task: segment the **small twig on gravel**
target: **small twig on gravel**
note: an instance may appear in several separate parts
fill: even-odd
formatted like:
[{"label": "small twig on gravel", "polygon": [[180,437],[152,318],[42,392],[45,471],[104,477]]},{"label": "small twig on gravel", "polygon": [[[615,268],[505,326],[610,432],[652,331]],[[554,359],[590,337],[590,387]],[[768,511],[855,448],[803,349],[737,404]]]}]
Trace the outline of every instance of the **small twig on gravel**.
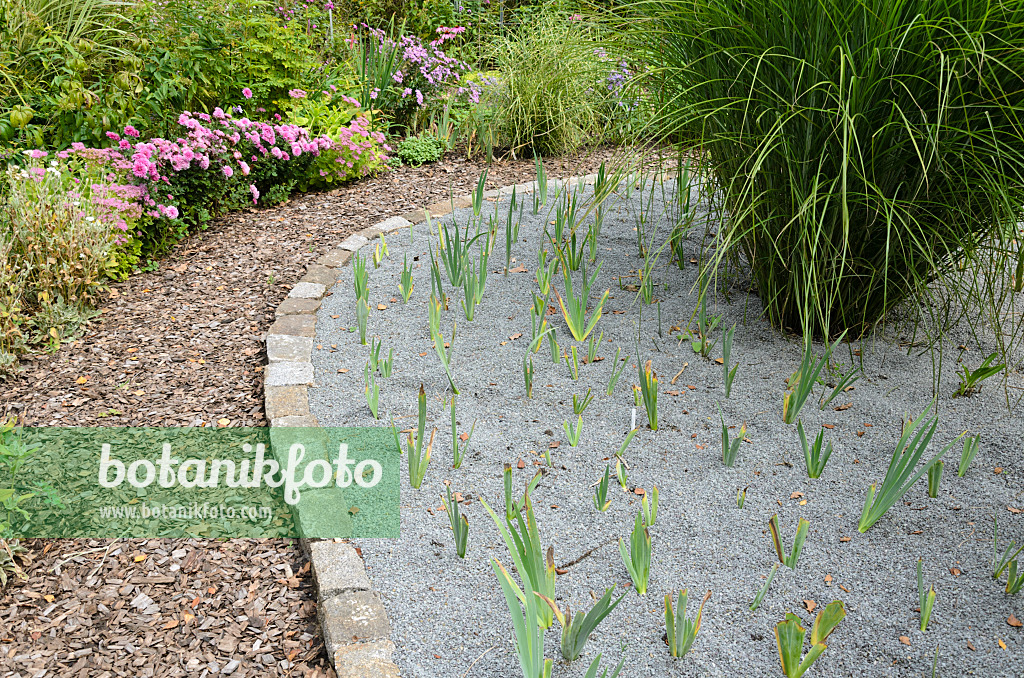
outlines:
[{"label": "small twig on gravel", "polygon": [[578,563],[600,548],[609,544],[615,540],[615,537],[612,538],[602,543],[601,543],[590,549],[575,559],[566,563],[556,566],[560,569],[566,569]]},{"label": "small twig on gravel", "polygon": [[474,660],[467,669],[467,671],[463,674],[462,678],[466,678],[468,676],[469,672],[472,668],[472,666],[476,664],[483,656],[495,648],[497,646],[492,646],[486,650],[478,656],[476,660]]},{"label": "small twig on gravel", "polygon": [[681,375],[688,365],[688,362],[684,362],[681,368],[671,380],[669,385],[674,385],[679,376]]}]

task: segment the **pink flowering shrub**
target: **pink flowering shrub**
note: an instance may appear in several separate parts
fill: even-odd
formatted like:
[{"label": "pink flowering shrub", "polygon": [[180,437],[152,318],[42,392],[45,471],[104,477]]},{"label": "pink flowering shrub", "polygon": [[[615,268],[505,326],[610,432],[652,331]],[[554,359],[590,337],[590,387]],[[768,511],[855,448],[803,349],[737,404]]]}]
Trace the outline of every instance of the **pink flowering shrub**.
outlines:
[{"label": "pink flowering shrub", "polygon": [[142,252],[162,251],[193,228],[204,228],[211,219],[229,210],[255,204],[266,205],[284,201],[293,190],[317,189],[365,175],[381,167],[387,159],[383,135],[367,131],[367,118],[357,115],[334,136],[311,136],[303,126],[282,122],[279,115],[274,122],[253,121],[216,108],[212,114],[183,112],[178,119],[183,135],[173,140],[158,138],[137,141],[127,128],[124,136],[108,133],[115,146],[102,149],[88,148],[78,142],[58,155],[63,159],[101,168],[108,181],[91,189],[95,200],[100,200],[104,218],[117,228],[126,228],[126,239],[140,239]]}]

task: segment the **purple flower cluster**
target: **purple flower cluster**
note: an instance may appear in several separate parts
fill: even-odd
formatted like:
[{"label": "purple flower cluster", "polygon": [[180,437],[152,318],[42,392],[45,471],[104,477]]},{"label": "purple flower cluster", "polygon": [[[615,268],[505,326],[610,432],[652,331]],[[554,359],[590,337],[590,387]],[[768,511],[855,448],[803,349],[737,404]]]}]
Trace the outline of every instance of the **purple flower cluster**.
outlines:
[{"label": "purple flower cluster", "polygon": [[[421,108],[427,105],[433,96],[441,96],[453,89],[459,94],[468,93],[475,104],[479,99],[479,87],[473,82],[462,87],[461,76],[469,71],[469,66],[460,60],[446,54],[442,48],[443,44],[465,32],[465,27],[437,27],[437,38],[425,44],[416,36],[406,35],[396,42],[381,30],[362,24],[364,31],[368,32],[376,44],[377,51],[382,54],[396,49],[401,60],[390,77],[395,84],[390,87],[395,99],[401,101],[415,99],[417,106]],[[377,99],[381,93],[377,91],[369,93],[372,99]]]}]

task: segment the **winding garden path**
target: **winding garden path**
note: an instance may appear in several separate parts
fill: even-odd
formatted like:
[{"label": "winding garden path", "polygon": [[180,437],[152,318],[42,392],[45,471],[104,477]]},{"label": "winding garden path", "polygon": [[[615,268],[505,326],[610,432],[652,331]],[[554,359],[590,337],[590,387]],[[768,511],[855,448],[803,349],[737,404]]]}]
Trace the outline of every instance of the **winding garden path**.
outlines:
[{"label": "winding garden path", "polygon": [[[279,305],[309,266],[352,233],[390,216],[468,192],[486,167],[489,189],[534,179],[533,160],[496,162],[490,166],[450,156],[442,162],[419,168],[405,167],[328,193],[299,196],[279,208],[238,212],[216,221],[209,230],[176,246],[154,269],[113,285],[84,334],[52,355],[29,357],[21,374],[0,389],[0,416],[16,416],[21,424],[35,426],[266,426],[262,384],[267,357],[264,340]],[[137,541],[91,540],[29,541],[28,581],[10,584],[0,597],[0,676],[172,676],[187,675],[278,676],[332,676],[316,621],[316,605],[309,565],[292,540],[240,540],[184,539]],[[593,172],[613,151],[601,150],[585,155],[544,161],[550,178]]]}]

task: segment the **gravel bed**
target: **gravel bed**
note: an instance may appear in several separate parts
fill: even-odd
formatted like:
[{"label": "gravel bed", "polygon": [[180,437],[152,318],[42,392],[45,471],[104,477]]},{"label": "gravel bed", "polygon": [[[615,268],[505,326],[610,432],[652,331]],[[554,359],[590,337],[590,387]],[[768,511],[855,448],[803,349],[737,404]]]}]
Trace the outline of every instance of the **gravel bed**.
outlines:
[{"label": "gravel bed", "polygon": [[[598,651],[612,661],[627,658],[621,676],[715,676],[754,675],[782,675],[772,627],[792,610],[810,626],[814,616],[808,609],[841,599],[848,611],[809,676],[928,676],[938,646],[938,676],[1018,676],[1024,674],[1024,630],[1008,623],[1024,616],[1023,596],[1008,596],[991,576],[992,514],[999,517],[1001,541],[1024,539],[1022,439],[1024,420],[1007,409],[1003,388],[993,381],[971,398],[952,399],[958,350],[946,354],[938,386],[940,422],[932,453],[964,430],[981,434],[981,450],[964,478],[956,477],[959,444],[950,452],[937,499],[929,499],[923,479],[865,535],[856,531],[867,486],[882,479],[906,413],[919,414],[932,398],[933,361],[897,323],[840,350],[836,357],[845,369],[861,364],[864,377],[823,411],[817,407],[820,386],[800,414],[811,437],[822,427],[836,449],[820,479],[808,479],[795,427],[782,423],[782,394],[801,357],[801,341],[771,329],[761,316],[761,302],[738,280],[708,309],[737,330],[731,356],[740,365],[730,399],[724,396],[722,365],[696,355],[680,335],[694,311],[701,227],[688,238],[682,271],[664,253],[654,273],[661,313],[618,284],[635,285],[639,266],[635,229],[641,209],[667,235],[663,192],[650,193],[620,191],[611,201],[598,249],[603,265],[591,302],[611,290],[596,332],[604,332],[596,362],[582,365],[576,382],[564,364],[553,365],[546,342],[537,355],[533,399],[526,399],[520,364],[531,335],[529,311],[543,226],[554,214],[525,211],[512,265],[529,271],[504,275],[504,228],[500,226],[483,302],[470,323],[461,310],[462,291],[446,288],[452,302],[441,323],[447,337],[456,321],[453,367],[460,393],[457,410],[459,432],[477,426],[461,469],[452,470],[447,381],[429,338],[426,305],[430,290],[426,224],[388,237],[389,257],[369,274],[370,308],[369,332],[395,351],[394,374],[381,382],[381,426],[391,412],[402,429],[414,424],[417,388],[426,387],[430,424],[439,428],[431,465],[419,491],[402,482],[402,539],[359,541],[370,578],[390,616],[402,676],[518,676],[508,611],[490,566],[495,557],[511,570],[511,559],[480,499],[502,510],[502,465],[511,462],[518,491],[540,467],[546,473],[532,496],[543,543],[554,546],[559,604],[585,611],[612,584],[629,594],[592,636],[580,661],[561,661],[558,626],[546,633],[546,656],[556,658],[554,676],[581,676]],[[358,344],[352,283],[338,284],[320,309],[310,407],[323,426],[375,425],[363,396],[363,370],[370,348]],[[660,376],[659,430],[651,431],[642,407],[635,412],[639,431],[626,452],[630,492],[610,487],[611,508],[601,514],[592,506],[593,488],[632,425],[638,354]],[[641,502],[633,489],[656,486],[660,489],[660,511],[653,529],[652,580],[644,597],[633,592],[615,541],[628,536]],[[694,602],[711,589],[698,639],[686,659],[671,659],[664,638],[663,596],[687,587]],[[796,571],[781,568],[759,610],[748,609],[775,559],[766,523],[778,513],[786,543],[790,543],[800,517],[811,525]],[[464,496],[470,529],[468,557],[459,560],[439,496],[447,482]],[[916,563],[919,556],[938,594],[929,630],[918,631]],[[590,387],[596,397],[584,413],[580,445],[570,448],[561,423],[575,420],[571,398]],[[734,437],[745,422],[746,438],[734,468],[723,466],[718,403]],[[990,350],[987,336],[979,347],[967,328],[956,328],[948,341],[970,347],[961,357],[973,369]],[[397,286],[406,254],[414,270],[415,289],[408,305],[401,302]],[[611,396],[604,394],[617,346],[630,362]],[[574,345],[564,320],[549,314],[563,351]],[[744,509],[736,508],[736,493],[748,487]],[[551,449],[553,467],[544,466],[544,449]],[[503,218],[507,197],[493,207]],[[470,210],[452,214],[463,225]],[[1016,372],[1008,384],[1024,385]],[[720,340],[710,357],[721,357]]]}]

